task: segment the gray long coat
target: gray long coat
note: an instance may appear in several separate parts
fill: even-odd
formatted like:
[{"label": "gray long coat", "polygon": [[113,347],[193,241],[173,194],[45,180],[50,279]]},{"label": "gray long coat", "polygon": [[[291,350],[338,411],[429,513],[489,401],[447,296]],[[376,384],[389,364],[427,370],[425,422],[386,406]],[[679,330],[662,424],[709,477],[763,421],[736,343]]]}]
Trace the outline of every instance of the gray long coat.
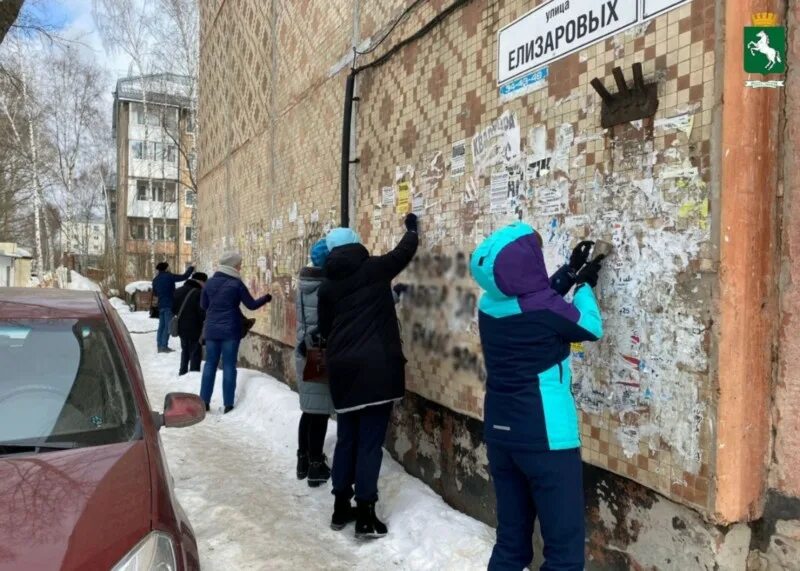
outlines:
[{"label": "gray long coat", "polygon": [[323,280],[323,274],[321,268],[307,267],[300,272],[296,305],[297,313],[297,340],[295,354],[298,390],[300,397],[300,407],[303,412],[307,413],[328,415],[334,413],[334,408],[328,383],[310,383],[302,381],[302,376],[306,361],[303,347],[314,345],[318,339],[318,290]]}]

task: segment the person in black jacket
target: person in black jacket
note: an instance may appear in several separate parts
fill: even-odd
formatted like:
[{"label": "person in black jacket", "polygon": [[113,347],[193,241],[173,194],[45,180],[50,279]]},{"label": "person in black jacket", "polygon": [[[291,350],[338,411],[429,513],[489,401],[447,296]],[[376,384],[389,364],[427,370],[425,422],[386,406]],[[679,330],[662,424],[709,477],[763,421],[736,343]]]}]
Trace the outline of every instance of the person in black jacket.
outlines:
[{"label": "person in black jacket", "polygon": [[199,372],[202,358],[202,352],[200,341],[206,312],[200,306],[201,291],[208,278],[206,274],[201,272],[196,272],[183,286],[177,289],[174,295],[172,310],[174,315],[179,316],[178,323],[178,331],[181,342],[181,355],[179,376],[185,375],[188,371]]},{"label": "person in black jacket", "polygon": [[353,231],[345,228],[333,229],[325,239],[330,252],[324,268],[326,280],[319,289],[319,332],[327,342],[327,366],[332,399],[337,415],[337,442],[334,454],[332,473],[333,493],[336,497],[331,526],[338,531],[354,518],[351,497],[356,499],[356,538],[374,538],[386,536],[387,528],[375,515],[375,505],[378,499],[377,483],[382,459],[382,448],[393,404],[403,398],[405,391],[405,362],[391,281],[405,269],[414,257],[418,246],[417,217],[410,213],[405,220],[407,232],[394,250],[384,256],[371,256]]}]

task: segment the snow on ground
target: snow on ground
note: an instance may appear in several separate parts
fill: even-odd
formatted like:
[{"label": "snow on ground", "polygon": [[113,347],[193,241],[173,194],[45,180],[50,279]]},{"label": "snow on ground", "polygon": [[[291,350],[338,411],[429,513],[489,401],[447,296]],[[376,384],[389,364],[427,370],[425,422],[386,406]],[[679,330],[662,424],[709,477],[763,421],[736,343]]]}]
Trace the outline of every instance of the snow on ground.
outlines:
[{"label": "snow on ground", "polygon": [[70,270],[70,280],[66,285],[66,289],[88,291],[101,291],[101,289],[97,283],[83,276],[74,270]]},{"label": "snow on ground", "polygon": [[139,281],[130,283],[125,286],[125,290],[130,296],[137,292],[149,292],[152,288],[152,283],[149,281]]},{"label": "snow on ground", "polygon": [[[377,509],[389,527],[389,537],[371,542],[359,542],[353,536],[353,525],[338,533],[329,528],[333,500],[329,487],[313,489],[295,479],[296,430],[300,414],[297,395],[281,382],[255,371],[239,369],[236,409],[227,415],[221,415],[221,371],[218,376],[210,415],[199,425],[183,429],[162,429],[161,434],[177,496],[196,530],[203,570],[359,569],[364,570],[485,570],[494,540],[493,529],[452,509],[426,485],[406,473],[386,452],[380,480],[381,500]],[[199,392],[200,373],[177,377],[179,353],[157,354],[155,339],[156,320],[149,319],[146,312],[131,313],[122,300],[111,300],[133,334],[152,407],[160,409],[166,394],[172,391]],[[335,440],[335,422],[330,422],[325,452],[331,457]],[[174,338],[171,342],[174,349],[178,344]]]}]

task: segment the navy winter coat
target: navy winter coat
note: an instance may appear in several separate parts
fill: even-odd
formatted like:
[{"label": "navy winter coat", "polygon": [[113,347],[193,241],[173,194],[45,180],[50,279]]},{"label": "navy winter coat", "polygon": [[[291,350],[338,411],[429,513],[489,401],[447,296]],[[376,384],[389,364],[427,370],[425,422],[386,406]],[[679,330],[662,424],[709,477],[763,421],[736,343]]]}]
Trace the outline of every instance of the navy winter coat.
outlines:
[{"label": "navy winter coat", "polygon": [[511,448],[538,451],[573,449],[580,446],[576,408],[571,390],[570,343],[597,340],[602,336],[602,319],[592,288],[587,285],[578,285],[571,304],[562,297],[574,283],[563,267],[551,280],[547,275],[542,249],[531,227],[520,222],[496,231],[476,249],[471,261],[471,274],[485,291],[479,303],[479,326],[487,373],[487,381],[484,414],[484,435],[487,443]]},{"label": "navy winter coat", "polygon": [[153,294],[157,297],[159,309],[171,309],[173,304],[176,283],[185,281],[190,278],[194,271],[194,267],[189,267],[183,275],[177,275],[167,271],[158,272],[152,282],[152,286]]},{"label": "navy winter coat", "polygon": [[202,290],[201,306],[206,312],[205,333],[203,337],[207,340],[241,340],[242,317],[239,304],[243,304],[250,310],[256,310],[264,306],[271,298],[267,295],[254,300],[242,280],[227,274],[217,271]]}]

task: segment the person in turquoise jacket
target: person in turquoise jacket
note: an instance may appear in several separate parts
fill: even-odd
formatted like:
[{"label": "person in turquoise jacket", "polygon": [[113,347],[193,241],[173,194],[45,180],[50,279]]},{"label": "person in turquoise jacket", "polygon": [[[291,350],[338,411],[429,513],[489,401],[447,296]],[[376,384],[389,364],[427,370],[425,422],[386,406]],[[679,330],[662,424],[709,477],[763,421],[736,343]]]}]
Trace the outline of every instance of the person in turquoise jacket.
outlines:
[{"label": "person in turquoise jacket", "polygon": [[[497,539],[489,565],[490,571],[521,571],[533,560],[532,536],[537,516],[544,541],[544,571],[581,571],[584,566],[584,503],[578,422],[571,386],[570,355],[571,342],[596,341],[602,336],[602,319],[592,287],[596,287],[602,256],[587,263],[592,242],[581,242],[573,253],[570,262],[549,279],[545,266],[541,237],[531,226],[519,222],[496,231],[479,245],[471,259],[471,274],[484,291],[479,304],[479,328],[487,372],[484,426],[490,468],[497,497]],[[573,285],[577,285],[571,304],[563,298]]]}]

